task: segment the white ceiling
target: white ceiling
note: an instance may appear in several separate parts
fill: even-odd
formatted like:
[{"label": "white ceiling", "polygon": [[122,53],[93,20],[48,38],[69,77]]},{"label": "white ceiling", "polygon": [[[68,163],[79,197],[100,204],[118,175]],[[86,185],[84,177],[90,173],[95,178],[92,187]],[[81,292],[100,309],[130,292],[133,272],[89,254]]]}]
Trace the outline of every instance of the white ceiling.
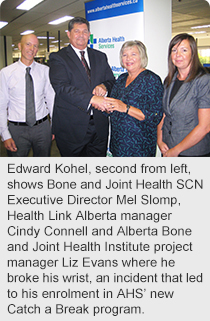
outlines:
[{"label": "white ceiling", "polygon": [[[54,36],[56,40],[58,37],[58,30],[60,30],[61,46],[69,42],[65,32],[67,28],[67,22],[63,23],[58,26],[49,25],[48,22],[66,15],[75,16],[81,16],[85,17],[85,10],[84,3],[87,1],[81,0],[45,0],[29,11],[17,10],[16,7],[24,0],[6,0],[2,2],[0,10],[0,20],[9,21],[8,25],[0,30],[1,36],[12,36],[13,43],[16,47],[20,39],[20,33],[28,29],[33,30],[37,36],[46,36],[48,31],[50,36]],[[210,6],[206,0],[172,0],[172,29],[173,35],[182,32],[196,32],[205,31],[205,33],[199,34],[194,34],[194,37],[199,39],[200,46],[206,47],[210,47],[210,27],[199,29],[191,29],[191,27],[201,25],[210,25]],[[44,54],[46,49],[47,41],[39,41],[42,43],[39,54]]]},{"label": "white ceiling", "polygon": [[[193,36],[198,39],[198,45],[203,46],[210,47],[210,6],[208,2],[204,0],[172,0],[172,34],[174,35],[183,32],[191,33],[192,32],[194,33]],[[207,28],[191,29],[191,27],[200,26],[204,25],[209,25],[209,27]],[[203,31],[205,33],[199,33]]]}]

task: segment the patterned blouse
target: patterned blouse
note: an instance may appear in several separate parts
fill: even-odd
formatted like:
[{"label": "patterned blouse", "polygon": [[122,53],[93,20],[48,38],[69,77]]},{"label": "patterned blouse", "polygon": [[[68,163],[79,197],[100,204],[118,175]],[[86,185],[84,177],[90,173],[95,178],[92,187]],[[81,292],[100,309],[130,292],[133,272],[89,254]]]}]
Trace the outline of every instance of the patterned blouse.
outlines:
[{"label": "patterned blouse", "polygon": [[121,100],[126,104],[128,104],[141,110],[145,116],[145,120],[141,121],[127,114],[115,111],[111,114],[111,134],[110,149],[114,157],[154,157],[156,152],[157,132],[157,127],[162,117],[162,106],[163,86],[160,77],[151,71],[149,70],[144,70],[126,87],[126,80],[128,76],[127,72],[122,74],[117,80],[111,92],[111,97]]}]

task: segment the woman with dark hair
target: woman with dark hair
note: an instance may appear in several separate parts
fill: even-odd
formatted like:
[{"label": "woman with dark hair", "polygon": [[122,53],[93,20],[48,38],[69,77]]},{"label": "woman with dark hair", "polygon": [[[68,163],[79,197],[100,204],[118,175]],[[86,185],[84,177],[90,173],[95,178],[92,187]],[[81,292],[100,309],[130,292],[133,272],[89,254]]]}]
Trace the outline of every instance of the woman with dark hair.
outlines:
[{"label": "woman with dark hair", "polygon": [[146,69],[148,59],[147,57],[146,48],[142,42],[138,41],[128,41],[123,44],[120,53],[120,58],[121,66],[128,71],[124,73],[117,79],[110,96],[113,98],[106,98],[108,106],[107,108],[110,113],[111,125],[111,131],[110,150],[114,157],[154,157],[156,152],[157,134],[157,126],[162,117],[162,106],[163,86],[160,77],[153,72]]},{"label": "woman with dark hair", "polygon": [[206,156],[210,157],[210,75],[201,64],[199,60],[195,39],[190,34],[177,34],[171,41],[169,45],[168,56],[168,67],[169,71],[164,83],[163,109],[164,113],[162,120],[158,126],[157,137],[157,141],[161,152],[164,157],[191,156]]}]

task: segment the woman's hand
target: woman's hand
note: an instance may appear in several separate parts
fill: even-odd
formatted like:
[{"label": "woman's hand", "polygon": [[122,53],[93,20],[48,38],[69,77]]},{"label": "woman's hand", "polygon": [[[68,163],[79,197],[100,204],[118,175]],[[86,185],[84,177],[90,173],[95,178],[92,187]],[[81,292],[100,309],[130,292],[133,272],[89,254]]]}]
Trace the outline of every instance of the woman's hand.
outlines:
[{"label": "woman's hand", "polygon": [[127,109],[127,105],[120,100],[112,98],[106,97],[105,98],[107,106],[106,107],[107,111],[112,112],[116,110],[116,111],[125,113]]},{"label": "woman's hand", "polygon": [[158,146],[160,150],[163,155],[168,151],[169,151],[169,146],[168,148],[167,144],[162,141],[159,143],[158,142]]},{"label": "woman's hand", "polygon": [[176,149],[176,145],[174,148],[168,149],[164,154],[163,152],[163,157],[178,157],[179,153]]},{"label": "woman's hand", "polygon": [[[157,143],[160,150],[163,156],[164,156],[165,153],[169,151],[169,148],[166,143],[163,142],[162,137],[162,129],[164,121],[165,115],[164,113],[162,119],[160,122],[157,127]],[[166,158],[166,155],[165,156]]]},{"label": "woman's hand", "polygon": [[140,121],[141,121],[145,120],[145,116],[141,110],[135,107],[131,106],[130,105],[128,112],[127,109],[127,105],[120,100],[112,98],[106,97],[105,96],[105,100],[107,104],[106,108],[107,110],[107,112],[112,113],[113,111],[117,111],[119,112],[128,114],[128,115],[137,119]]}]

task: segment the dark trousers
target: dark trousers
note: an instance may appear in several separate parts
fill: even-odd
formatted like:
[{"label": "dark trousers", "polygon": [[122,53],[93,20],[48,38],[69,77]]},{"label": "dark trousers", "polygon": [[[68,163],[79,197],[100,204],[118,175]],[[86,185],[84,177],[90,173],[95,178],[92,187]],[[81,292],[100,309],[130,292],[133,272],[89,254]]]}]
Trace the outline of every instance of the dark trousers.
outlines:
[{"label": "dark trousers", "polygon": [[90,119],[87,132],[83,142],[74,144],[68,141],[67,136],[65,140],[59,136],[59,134],[55,136],[56,143],[62,157],[105,157],[106,155],[107,149],[108,137],[104,140],[99,139],[96,132],[95,128],[94,121],[93,119]]},{"label": "dark trousers", "polygon": [[47,120],[39,124],[32,127],[26,126],[20,126],[9,122],[9,130],[13,139],[15,142],[17,148],[17,152],[8,151],[8,157],[27,157],[32,147],[34,157],[46,157],[50,156],[51,143],[52,141],[51,127],[48,118]]}]

